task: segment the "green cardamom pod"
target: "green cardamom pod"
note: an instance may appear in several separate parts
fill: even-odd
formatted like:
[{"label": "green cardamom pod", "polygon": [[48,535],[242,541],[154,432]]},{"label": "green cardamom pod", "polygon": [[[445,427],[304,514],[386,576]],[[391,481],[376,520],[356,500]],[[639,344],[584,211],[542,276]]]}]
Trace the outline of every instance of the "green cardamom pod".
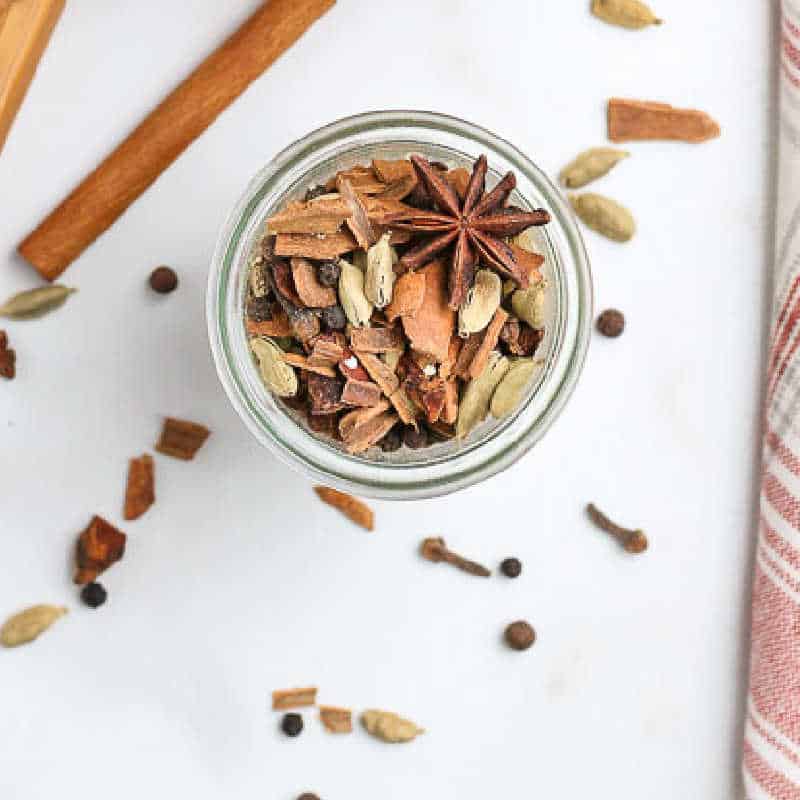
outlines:
[{"label": "green cardamom pod", "polygon": [[630,153],[626,151],[607,147],[590,148],[581,153],[560,172],[560,179],[567,188],[579,188],[606,174],[620,161],[628,157]]},{"label": "green cardamom pod", "polygon": [[652,25],[662,25],[662,20],[657,17],[647,5],[639,0],[592,0],[592,11],[594,15],[606,22],[630,29],[640,29]]},{"label": "green cardamom pod", "polygon": [[9,298],[0,308],[0,316],[16,319],[26,319],[40,317],[62,306],[70,294],[78,290],[55,284],[35,289],[24,291]]},{"label": "green cardamom pod", "polygon": [[607,197],[598,194],[586,193],[579,195],[570,195],[569,199],[576,214],[586,225],[601,234],[615,241],[626,242],[632,238],[636,230],[635,220],[630,212],[626,208]]}]

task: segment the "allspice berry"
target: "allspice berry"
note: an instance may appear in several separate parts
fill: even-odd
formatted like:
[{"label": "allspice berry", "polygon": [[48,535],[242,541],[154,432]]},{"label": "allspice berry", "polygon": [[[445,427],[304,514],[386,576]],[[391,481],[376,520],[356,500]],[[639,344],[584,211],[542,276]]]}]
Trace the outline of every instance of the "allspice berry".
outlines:
[{"label": "allspice berry", "polygon": [[506,628],[504,636],[507,643],[512,649],[520,651],[529,649],[535,641],[536,637],[535,631],[528,622],[520,620],[511,624]]},{"label": "allspice berry", "polygon": [[501,571],[505,576],[513,579],[519,577],[522,571],[522,564],[519,559],[513,557],[507,558],[501,562]]},{"label": "allspice berry", "polygon": [[603,335],[610,338],[616,338],[624,331],[625,323],[624,315],[619,310],[613,309],[607,309],[601,313],[597,320],[597,329]]},{"label": "allspice berry", "polygon": [[171,292],[178,286],[178,278],[176,272],[168,266],[158,266],[151,274],[149,278],[149,283],[152,289],[157,293],[166,294]]}]

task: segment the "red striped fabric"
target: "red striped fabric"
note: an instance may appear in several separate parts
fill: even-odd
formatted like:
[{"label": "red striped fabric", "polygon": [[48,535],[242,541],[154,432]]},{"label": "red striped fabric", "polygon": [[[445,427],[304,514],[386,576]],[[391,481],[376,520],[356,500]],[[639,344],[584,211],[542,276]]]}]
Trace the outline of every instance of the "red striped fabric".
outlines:
[{"label": "red striped fabric", "polygon": [[750,684],[743,750],[743,768],[748,800],[800,800],[800,0],[783,0],[781,43],[781,66],[780,185],[776,232],[778,245],[775,269],[775,299],[767,371],[760,518],[752,601],[752,642]]}]

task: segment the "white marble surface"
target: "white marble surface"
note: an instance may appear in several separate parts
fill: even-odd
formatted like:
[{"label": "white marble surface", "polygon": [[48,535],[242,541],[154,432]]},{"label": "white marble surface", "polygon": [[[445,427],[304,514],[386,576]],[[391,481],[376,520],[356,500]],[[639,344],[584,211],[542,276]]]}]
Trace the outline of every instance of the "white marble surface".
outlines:
[{"label": "white marble surface", "polygon": [[[665,27],[636,34],[607,27],[588,16],[588,0],[569,2],[343,1],[247,92],[64,277],[81,290],[63,311],[39,322],[6,324],[18,357],[18,379],[0,386],[0,538],[0,616],[34,602],[67,603],[73,612],[33,647],[0,653],[0,796],[7,800],[87,797],[291,798],[308,789],[329,800],[531,796],[640,798],[736,797],[756,474],[759,388],[771,243],[772,4],[660,0]],[[203,301],[206,273],[218,228],[251,175],[285,144],[333,118],[380,107],[432,108],[471,119],[512,140],[553,174],[582,147],[604,143],[604,100],[615,93],[707,108],[722,122],[724,136],[707,145],[646,144],[597,187],[633,207],[640,234],[623,247],[587,233],[600,306],[617,305],[628,314],[628,332],[615,343],[595,338],[578,392],[546,440],[511,471],[453,498],[409,504],[376,503],[378,531],[368,536],[313,500],[308,483],[283,469],[252,442],[217,383],[206,341]],[[0,295],[35,285],[35,274],[12,255],[14,245],[195,63],[258,4],[253,0],[114,3],[70,2],[0,161]],[[68,572],[74,538],[95,511],[119,522],[127,458],[151,446],[165,412],[205,422],[215,433],[194,464],[157,457],[158,503],[142,520],[128,524],[129,554],[105,576],[110,602],[98,612],[81,607]],[[300,740],[285,740],[267,703],[271,688],[316,683],[325,703],[396,708],[428,727],[429,734],[408,747],[384,747],[359,731],[348,737],[327,736],[311,714]],[[432,532],[491,565],[513,553],[526,564],[522,579],[481,581],[419,561],[416,543]],[[649,532],[653,550],[639,560],[627,557],[586,525],[581,508],[589,498]],[[521,616],[534,622],[540,641],[526,655],[506,651],[498,640],[505,623]],[[152,297],[144,279],[158,262],[176,266],[182,287],[169,298]]]}]

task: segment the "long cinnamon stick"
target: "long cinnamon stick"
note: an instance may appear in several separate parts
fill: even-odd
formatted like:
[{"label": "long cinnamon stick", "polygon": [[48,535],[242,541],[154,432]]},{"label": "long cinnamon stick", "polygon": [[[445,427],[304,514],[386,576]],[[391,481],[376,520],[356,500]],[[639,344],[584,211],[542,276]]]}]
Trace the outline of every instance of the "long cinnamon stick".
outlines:
[{"label": "long cinnamon stick", "polygon": [[152,112],[106,160],[91,174],[20,244],[19,251],[46,279],[53,280],[125,211],[158,177],[213,121],[233,101],[320,17],[335,4],[335,0],[268,0],[218,49],[210,56]]}]

